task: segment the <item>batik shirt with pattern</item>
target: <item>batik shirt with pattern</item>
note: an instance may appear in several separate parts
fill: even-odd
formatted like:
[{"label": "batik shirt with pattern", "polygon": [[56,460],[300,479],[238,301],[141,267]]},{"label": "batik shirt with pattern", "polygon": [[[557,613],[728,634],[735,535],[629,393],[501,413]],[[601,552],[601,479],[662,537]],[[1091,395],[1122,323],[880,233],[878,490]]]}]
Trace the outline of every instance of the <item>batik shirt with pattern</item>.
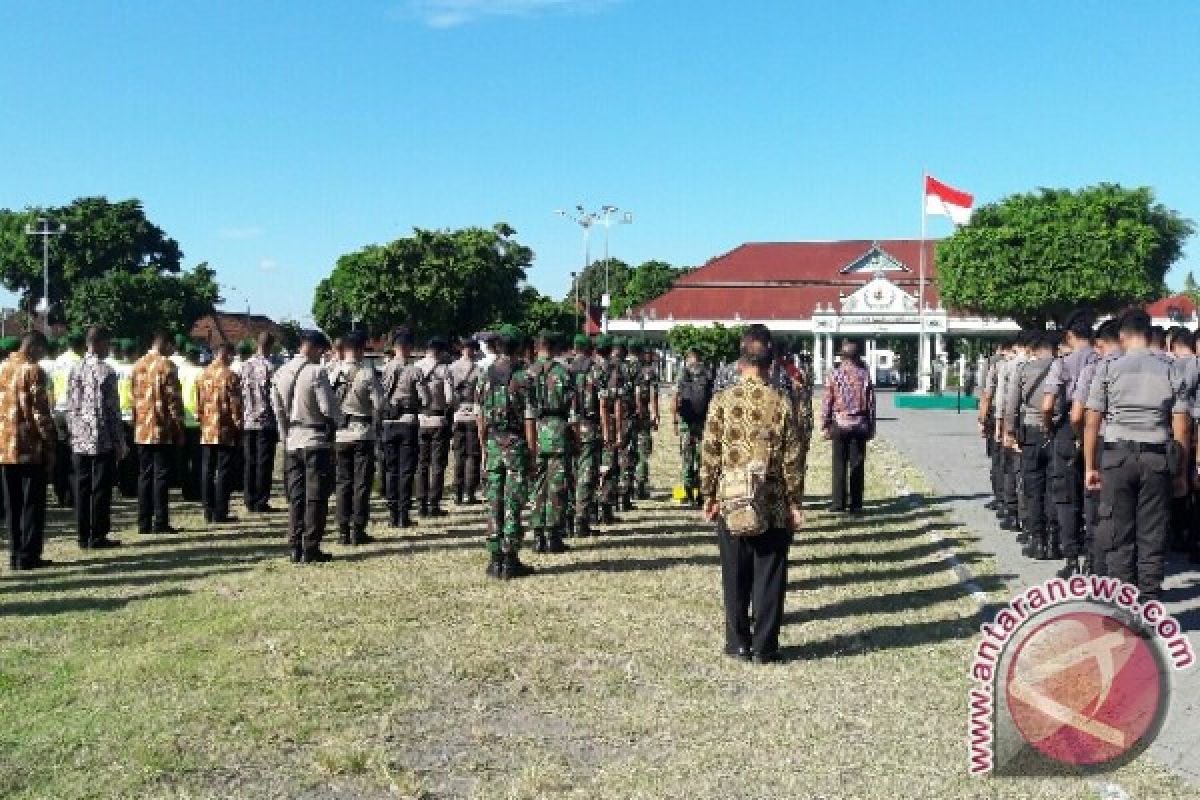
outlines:
[{"label": "batik shirt with pattern", "polygon": [[90,353],[72,372],[67,388],[66,420],[72,451],[77,454],[95,456],[112,452],[123,435],[117,372],[110,365]]},{"label": "batik shirt with pattern", "polygon": [[790,397],[755,376],[749,376],[714,397],[708,412],[703,439],[700,490],[703,497],[712,500],[717,498],[723,476],[754,463],[764,466],[764,497],[768,527],[773,528],[791,528],[791,509],[800,508],[803,500],[802,459],[801,445]]},{"label": "batik shirt with pattern", "polygon": [[172,444],[181,443],[183,439],[183,415],[182,392],[176,365],[169,359],[156,352],[149,352],[135,363],[132,380],[135,443],[141,445]]},{"label": "batik shirt with pattern", "polygon": [[241,368],[243,417],[243,430],[275,430],[277,426],[270,398],[270,390],[274,369],[270,361],[260,354],[256,354],[245,361]]},{"label": "batik shirt with pattern", "polygon": [[19,351],[11,355],[0,367],[0,464],[43,464],[48,453],[52,453],[55,445],[55,430],[51,414],[46,376],[42,368]]},{"label": "batik shirt with pattern", "polygon": [[197,415],[201,431],[201,445],[235,446],[239,443],[243,421],[243,396],[240,378],[230,367],[217,361],[204,370],[197,384]]}]

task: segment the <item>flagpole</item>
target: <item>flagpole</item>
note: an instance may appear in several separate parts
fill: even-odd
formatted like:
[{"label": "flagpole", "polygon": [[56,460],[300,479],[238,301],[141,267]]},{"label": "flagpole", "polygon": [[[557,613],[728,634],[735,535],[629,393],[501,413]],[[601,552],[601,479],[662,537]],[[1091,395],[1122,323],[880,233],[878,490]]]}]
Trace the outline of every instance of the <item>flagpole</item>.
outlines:
[{"label": "flagpole", "polygon": [[923,167],[921,185],[921,230],[919,260],[919,281],[918,300],[919,322],[918,362],[918,393],[923,393],[927,390],[925,374],[927,355],[925,313],[926,244],[927,230],[926,190],[927,180],[927,172]]}]

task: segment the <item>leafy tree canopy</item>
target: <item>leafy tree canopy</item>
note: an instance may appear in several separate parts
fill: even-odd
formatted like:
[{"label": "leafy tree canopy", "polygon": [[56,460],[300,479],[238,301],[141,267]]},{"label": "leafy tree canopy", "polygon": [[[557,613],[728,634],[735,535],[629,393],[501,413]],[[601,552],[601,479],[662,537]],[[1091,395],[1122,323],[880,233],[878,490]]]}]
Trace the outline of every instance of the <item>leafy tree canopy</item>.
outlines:
[{"label": "leafy tree canopy", "polygon": [[[633,268],[618,259],[610,259],[608,263],[608,279],[611,297],[610,318],[625,316],[626,312],[663,294],[671,288],[677,279],[691,270],[673,267],[665,261],[651,260]],[[586,305],[596,305],[600,303],[605,288],[605,262],[601,260],[593,263],[583,274],[579,281],[579,298]],[[574,294],[568,300],[574,300]]]},{"label": "leafy tree canopy", "polygon": [[702,354],[706,362],[713,364],[732,361],[738,357],[741,337],[745,329],[743,326],[726,327],[719,323],[708,326],[676,325],[669,332],[668,339],[671,349],[676,355],[682,357],[691,347],[696,347]]},{"label": "leafy tree canopy", "polygon": [[1050,320],[1061,322],[1076,308],[1089,307],[1099,312],[1115,311],[1126,305],[1153,300],[1162,294],[1166,272],[1181,255],[1183,242],[1193,231],[1193,223],[1155,201],[1151,188],[1128,189],[1111,183],[1077,190],[1049,189],[1018,195],[978,208],[971,221],[937,246],[938,288],[947,306],[998,317],[1011,317],[1027,327],[1040,327]]},{"label": "leafy tree canopy", "polygon": [[314,294],[313,315],[319,325],[333,336],[352,330],[356,323],[372,333],[381,333],[406,323],[419,335],[471,333],[498,319],[514,320],[520,308],[520,288],[534,253],[514,239],[516,231],[502,222],[490,229],[474,227],[451,231],[414,229],[413,235],[382,245],[372,245],[339,258],[330,276],[319,284]]},{"label": "leafy tree canopy", "polygon": [[43,292],[43,254],[41,237],[26,234],[26,225],[40,228],[40,219],[45,218],[53,231],[65,224],[65,233],[49,237],[50,321],[78,327],[102,323],[121,336],[144,340],[159,329],[186,333],[198,317],[211,312],[220,299],[213,270],[203,263],[190,271],[181,271],[182,252],[178,243],[149,219],[137,199],[112,202],[103,197],[83,197],[61,207],[0,210],[0,280],[7,289],[21,294],[20,307],[32,313]]},{"label": "leafy tree canopy", "polygon": [[[533,287],[525,287],[520,293],[520,308],[515,324],[528,337],[536,336],[542,330],[554,331],[565,336],[573,334],[576,329],[577,313],[572,304],[565,301],[558,301],[541,293]],[[498,319],[494,323],[500,324],[508,320]]]}]

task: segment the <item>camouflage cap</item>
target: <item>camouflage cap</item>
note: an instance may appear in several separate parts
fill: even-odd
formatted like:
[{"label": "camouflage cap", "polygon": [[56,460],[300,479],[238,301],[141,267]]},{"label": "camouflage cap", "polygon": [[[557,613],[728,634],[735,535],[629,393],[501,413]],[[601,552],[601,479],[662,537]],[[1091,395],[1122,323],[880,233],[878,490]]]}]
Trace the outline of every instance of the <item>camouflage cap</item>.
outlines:
[{"label": "camouflage cap", "polygon": [[576,334],[573,338],[573,345],[577,348],[584,348],[591,345],[591,341],[587,335],[580,333],[582,334]]},{"label": "camouflage cap", "polygon": [[610,349],[613,345],[613,338],[605,333],[596,338],[595,345],[597,349]]},{"label": "camouflage cap", "polygon": [[498,331],[499,337],[515,344],[520,343],[522,339],[521,331],[517,327],[510,324],[505,324],[500,327]]},{"label": "camouflage cap", "polygon": [[629,343],[629,348],[632,352],[639,353],[643,352],[647,349],[647,344],[645,340],[641,338],[632,338]]}]

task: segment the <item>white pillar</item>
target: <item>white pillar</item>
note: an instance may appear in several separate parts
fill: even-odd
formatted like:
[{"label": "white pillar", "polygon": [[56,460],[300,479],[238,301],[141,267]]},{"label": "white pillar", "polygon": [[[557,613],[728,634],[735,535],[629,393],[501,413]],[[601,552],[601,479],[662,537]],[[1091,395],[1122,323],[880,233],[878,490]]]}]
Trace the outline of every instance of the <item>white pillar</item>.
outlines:
[{"label": "white pillar", "polygon": [[826,370],[828,371],[833,368],[834,360],[834,342],[832,332],[826,335]]},{"label": "white pillar", "polygon": [[877,382],[877,354],[876,350],[877,346],[876,340],[873,337],[867,340],[866,348],[870,379],[873,384]]},{"label": "white pillar", "polygon": [[819,331],[814,331],[813,346],[813,358],[812,356],[814,381],[818,386],[824,383],[822,336]]}]

